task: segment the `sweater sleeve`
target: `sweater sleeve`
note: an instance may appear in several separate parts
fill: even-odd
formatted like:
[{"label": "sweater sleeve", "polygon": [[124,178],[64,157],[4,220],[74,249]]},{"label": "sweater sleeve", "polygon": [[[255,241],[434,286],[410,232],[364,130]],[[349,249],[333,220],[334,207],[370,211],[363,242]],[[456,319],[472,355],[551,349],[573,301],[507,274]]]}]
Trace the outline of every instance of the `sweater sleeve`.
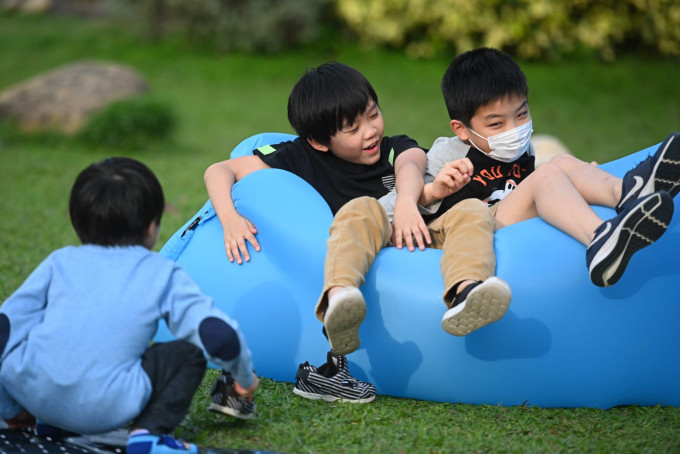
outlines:
[{"label": "sweater sleeve", "polygon": [[22,284],[2,305],[0,309],[0,315],[6,317],[5,321],[0,323],[0,346],[3,359],[19,344],[27,339],[28,335],[33,328],[42,321],[47,303],[47,294],[52,275],[52,269],[50,265],[50,257],[37,267]]},{"label": "sweater sleeve", "polygon": [[[50,257],[39,265],[16,291],[2,304],[0,312],[0,367],[9,353],[26,340],[31,330],[42,321],[47,303],[47,293],[52,274],[50,263]],[[12,418],[22,411],[21,407],[0,384],[0,417],[4,419]]]},{"label": "sweater sleeve", "polygon": [[183,339],[193,343],[203,349],[208,359],[233,375],[234,379],[242,386],[246,388],[251,386],[253,378],[253,367],[251,355],[244,336],[237,322],[215,307],[212,298],[203,294],[190,276],[180,266],[175,266],[170,284],[170,297],[165,299],[167,306],[163,308],[164,318],[171,332],[179,339]]}]

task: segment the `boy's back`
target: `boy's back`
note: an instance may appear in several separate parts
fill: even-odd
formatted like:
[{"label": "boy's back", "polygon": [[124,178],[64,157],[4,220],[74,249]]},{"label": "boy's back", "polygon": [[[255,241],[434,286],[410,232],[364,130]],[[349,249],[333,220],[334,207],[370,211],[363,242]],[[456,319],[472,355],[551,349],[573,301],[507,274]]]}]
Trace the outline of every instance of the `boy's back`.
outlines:
[{"label": "boy's back", "polygon": [[[163,307],[166,294],[172,286],[174,264],[140,246],[108,248],[94,245],[61,248],[50,255],[3,305],[3,311],[12,321],[20,314],[24,322],[32,319],[32,323],[14,323],[2,369],[2,381],[10,390],[14,386],[33,401],[24,405],[30,408],[42,408],[43,417],[48,420],[51,414],[56,420],[70,421],[69,426],[100,430],[101,418],[119,428],[141,411],[142,398],[148,393],[148,379],[137,365],[156,329],[158,317],[167,309]],[[24,331],[30,331],[26,342],[11,345],[24,338]],[[118,421],[111,421],[111,415],[120,415]],[[102,388],[102,377],[106,377],[107,386]]]},{"label": "boy's back", "polygon": [[[140,246],[116,247],[112,248],[93,245],[61,248],[50,255],[3,305],[3,312],[12,320],[25,321],[14,325],[2,364],[2,381],[10,391],[15,387],[32,400],[24,405],[29,408],[40,408],[42,418],[58,420],[61,426],[77,428],[79,432],[96,432],[123,426],[140,412],[149,392],[148,379],[140,365],[140,360],[156,330],[159,318],[167,316],[177,337],[197,337],[197,323],[213,310],[211,300],[200,296],[197,288],[186,274],[171,261]],[[26,342],[15,345],[24,335],[28,336]],[[188,300],[184,295],[196,295]]]}]

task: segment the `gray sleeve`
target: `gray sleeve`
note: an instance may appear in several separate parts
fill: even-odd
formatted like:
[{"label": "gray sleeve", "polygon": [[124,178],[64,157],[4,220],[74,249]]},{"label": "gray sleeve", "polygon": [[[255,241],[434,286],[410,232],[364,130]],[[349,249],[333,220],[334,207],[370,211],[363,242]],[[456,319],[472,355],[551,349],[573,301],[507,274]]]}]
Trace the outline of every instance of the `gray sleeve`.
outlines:
[{"label": "gray sleeve", "polygon": [[[379,201],[382,205],[386,212],[390,223],[394,222],[393,221],[394,209],[396,202],[397,194],[395,188],[387,194],[379,199]],[[441,202],[437,202],[425,207],[418,205],[419,212],[422,214],[434,214],[437,210],[440,203]]]},{"label": "gray sleeve", "polygon": [[[425,183],[431,183],[445,165],[448,162],[466,157],[470,147],[464,143],[457,137],[443,137],[437,138],[430,149],[427,154],[427,166],[425,176]],[[431,214],[435,214],[441,205],[441,200],[437,200],[426,207],[422,208],[421,213]]]},{"label": "gray sleeve", "polygon": [[[434,175],[436,175],[446,161],[441,161],[442,157],[435,156],[435,161],[431,162],[432,157],[431,154],[434,149],[434,144],[433,147],[427,154],[427,168],[424,178],[426,183],[431,183],[434,179]],[[394,209],[397,196],[396,189],[394,189],[387,194],[379,199],[379,200],[386,212],[391,224],[393,221]],[[442,201],[438,201],[426,207],[420,205],[418,206],[420,214],[435,214]],[[447,138],[440,138],[435,141],[435,146],[441,140]],[[444,153],[435,152],[435,155],[441,155]]]},{"label": "gray sleeve", "polygon": [[[457,137],[441,137],[436,139],[431,148],[427,153],[427,166],[424,178],[426,184],[431,183],[439,172],[447,162],[463,158],[467,156],[469,146],[464,143]],[[394,189],[378,200],[386,211],[390,222],[393,222],[394,207],[396,202],[396,190]],[[435,214],[441,205],[441,199],[427,206],[418,206],[420,214]]]}]

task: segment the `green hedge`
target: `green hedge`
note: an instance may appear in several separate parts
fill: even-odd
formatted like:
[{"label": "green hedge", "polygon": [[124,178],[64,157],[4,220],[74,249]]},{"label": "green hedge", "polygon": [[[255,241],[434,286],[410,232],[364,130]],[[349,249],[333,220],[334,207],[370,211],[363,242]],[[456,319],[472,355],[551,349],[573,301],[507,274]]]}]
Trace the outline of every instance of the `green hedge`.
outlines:
[{"label": "green hedge", "polygon": [[191,43],[212,49],[218,52],[256,52],[275,53],[312,43],[323,35],[323,25],[327,15],[331,9],[329,0],[145,0],[139,4],[134,0],[126,0],[133,5],[142,7],[150,31],[155,38],[181,36]]},{"label": "green hedge", "polygon": [[144,149],[157,142],[170,139],[177,123],[177,118],[171,106],[165,102],[146,97],[140,97],[123,100],[113,103],[101,111],[94,114],[82,131],[77,135],[77,139],[86,145],[93,147],[101,147],[125,149]]},{"label": "green hedge", "polygon": [[562,55],[594,51],[607,60],[613,60],[620,51],[642,50],[663,55],[680,55],[680,3],[676,0],[423,0],[336,0],[336,13],[357,35],[363,43],[404,48],[413,56],[427,56],[443,50],[462,51],[483,45],[503,49],[525,59],[558,57]]}]

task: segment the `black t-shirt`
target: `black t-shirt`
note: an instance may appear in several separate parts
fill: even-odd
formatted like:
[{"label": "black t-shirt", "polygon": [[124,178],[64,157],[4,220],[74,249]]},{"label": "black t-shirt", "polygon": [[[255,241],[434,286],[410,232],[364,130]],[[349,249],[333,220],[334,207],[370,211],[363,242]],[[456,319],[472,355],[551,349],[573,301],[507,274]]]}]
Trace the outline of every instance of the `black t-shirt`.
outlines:
[{"label": "black t-shirt", "polygon": [[458,202],[470,198],[476,198],[487,202],[490,206],[500,201],[535,169],[535,156],[526,152],[515,161],[507,163],[493,159],[471,146],[467,156],[471,161],[474,168],[474,173],[470,182],[458,191],[444,198],[436,214],[422,216],[427,223],[439,217]]},{"label": "black t-shirt", "polygon": [[419,147],[416,141],[404,135],[383,138],[380,145],[380,158],[376,164],[370,165],[354,164],[341,159],[330,152],[322,152],[313,148],[305,139],[299,137],[294,140],[260,147],[252,152],[258,156],[269,166],[291,172],[299,176],[316,189],[327,203],[334,215],[347,201],[361,196],[382,197],[395,187],[394,163],[399,154],[408,149]]}]

